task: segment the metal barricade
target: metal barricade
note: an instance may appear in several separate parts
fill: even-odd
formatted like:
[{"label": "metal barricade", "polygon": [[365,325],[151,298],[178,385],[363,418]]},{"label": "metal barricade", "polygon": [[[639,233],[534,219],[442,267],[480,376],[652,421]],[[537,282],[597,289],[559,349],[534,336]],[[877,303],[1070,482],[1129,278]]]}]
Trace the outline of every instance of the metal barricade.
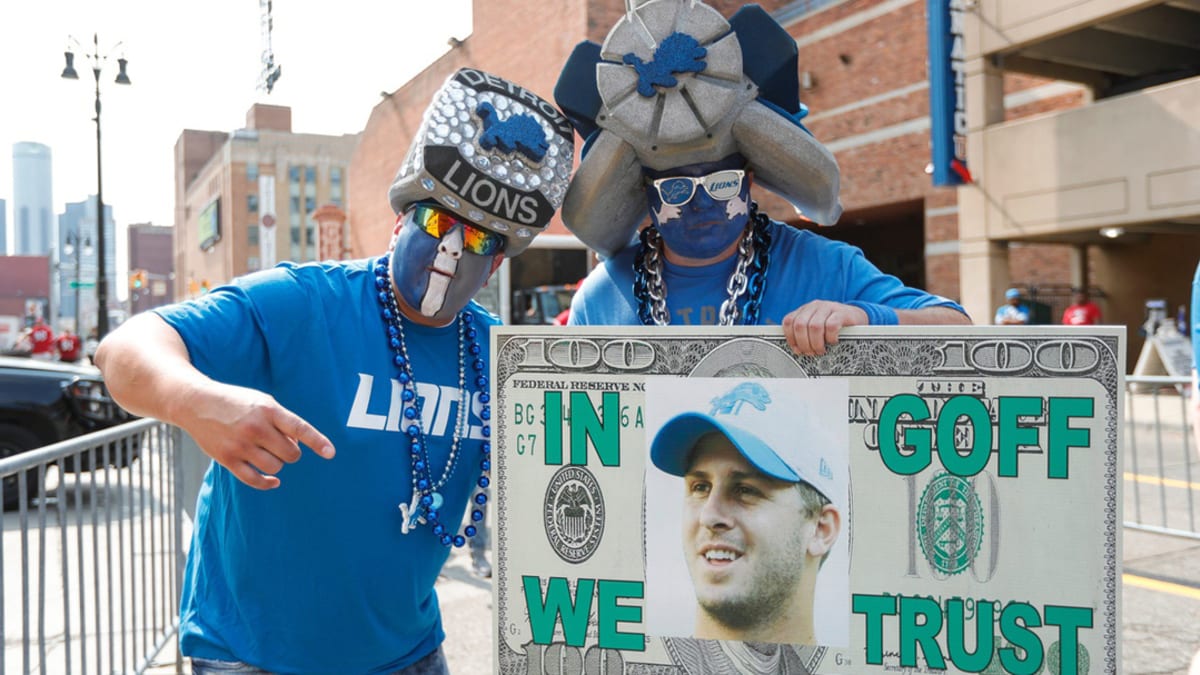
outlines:
[{"label": "metal barricade", "polygon": [[1195,449],[1191,423],[1190,379],[1184,377],[1128,376],[1126,382],[1124,505],[1124,526],[1128,528],[1200,540],[1196,511],[1200,498],[1200,457]]},{"label": "metal barricade", "polygon": [[15,475],[19,506],[5,512],[0,540],[0,628],[5,644],[0,660],[0,673],[140,673],[172,662],[175,673],[183,670],[178,647],[159,658],[165,647],[176,643],[179,592],[184,562],[184,514],[181,502],[181,431],[157,420],[143,419],[0,460],[0,498]]}]

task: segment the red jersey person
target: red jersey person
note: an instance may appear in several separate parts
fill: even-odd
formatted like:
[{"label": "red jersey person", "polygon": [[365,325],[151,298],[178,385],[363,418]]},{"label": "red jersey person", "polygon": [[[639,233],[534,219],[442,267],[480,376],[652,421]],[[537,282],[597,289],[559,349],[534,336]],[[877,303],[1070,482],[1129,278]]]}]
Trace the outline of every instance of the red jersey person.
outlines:
[{"label": "red jersey person", "polygon": [[1062,318],[1062,325],[1095,325],[1101,323],[1101,310],[1096,304],[1090,301],[1087,289],[1076,288],[1074,294],[1072,304],[1065,309]]},{"label": "red jersey person", "polygon": [[82,342],[79,336],[68,329],[59,335],[54,342],[59,355],[59,359],[64,362],[74,362],[79,360],[82,350]]},{"label": "red jersey person", "polygon": [[54,356],[55,343],[52,329],[39,316],[30,328],[28,337],[31,348],[31,356],[38,359],[51,360]]}]

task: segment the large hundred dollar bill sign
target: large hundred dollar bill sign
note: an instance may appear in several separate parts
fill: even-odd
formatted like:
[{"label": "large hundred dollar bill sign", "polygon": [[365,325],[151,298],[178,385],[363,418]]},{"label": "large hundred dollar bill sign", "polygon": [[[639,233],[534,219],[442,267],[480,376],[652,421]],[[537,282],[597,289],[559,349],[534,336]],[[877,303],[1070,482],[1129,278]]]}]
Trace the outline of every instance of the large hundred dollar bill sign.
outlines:
[{"label": "large hundred dollar bill sign", "polygon": [[494,614],[496,672],[516,675],[955,672],[986,673],[1119,673],[1121,456],[1124,335],[1117,328],[863,328],[844,331],[842,341],[822,358],[792,355],[777,328],[520,328],[498,328],[493,334],[496,567]]}]

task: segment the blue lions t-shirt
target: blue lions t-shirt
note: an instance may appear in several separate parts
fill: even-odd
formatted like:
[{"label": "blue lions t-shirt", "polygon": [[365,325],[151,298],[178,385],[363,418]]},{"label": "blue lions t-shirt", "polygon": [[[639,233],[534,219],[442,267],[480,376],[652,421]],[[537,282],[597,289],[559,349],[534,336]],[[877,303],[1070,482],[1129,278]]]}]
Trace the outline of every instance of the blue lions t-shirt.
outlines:
[{"label": "blue lions t-shirt", "polygon": [[[402,535],[400,504],[412,500],[411,466],[397,376],[374,284],[373,261],[286,265],[240,278],[196,300],[154,310],[180,334],[196,367],[217,381],[263,390],[329,437],[338,453],[327,461],[304,446],[302,458],[279,471],[280,488],[263,492],[245,485],[213,461],[201,487],[182,593],[180,637],[182,652],[193,657],[242,661],[278,673],[378,673],[403,668],[436,649],[444,638],[434,583],[449,552],[425,525]],[[460,411],[458,323],[442,328],[423,327],[406,321],[404,327],[435,482],[443,475]],[[483,432],[480,393],[468,353],[467,380],[471,404],[458,459],[440,492],[446,500],[439,519],[455,533],[480,472]],[[490,327],[497,319],[472,302],[479,342],[486,360]]]},{"label": "blue lions t-shirt", "polygon": [[[855,300],[885,305],[895,309],[914,309],[943,305],[963,312],[958,304],[948,299],[906,286],[897,278],[882,272],[866,259],[857,247],[827,239],[817,234],[771,221],[768,227],[771,239],[766,287],[760,308],[759,324],[780,324],[788,313],[813,300],[844,302]],[[639,245],[634,243],[591,272],[573,298],[568,324],[573,325],[640,325],[637,302],[633,293],[634,278],[633,265]],[[663,260],[663,274],[671,325],[714,325],[719,323],[720,306],[727,296],[726,283],[736,267],[737,255],[707,266],[691,267],[675,265]]]}]

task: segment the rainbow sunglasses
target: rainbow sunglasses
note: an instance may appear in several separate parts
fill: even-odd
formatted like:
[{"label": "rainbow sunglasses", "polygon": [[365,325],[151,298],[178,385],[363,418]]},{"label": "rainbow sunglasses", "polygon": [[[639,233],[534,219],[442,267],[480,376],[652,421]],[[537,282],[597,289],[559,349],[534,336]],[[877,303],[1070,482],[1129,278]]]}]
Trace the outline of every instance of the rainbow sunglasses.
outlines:
[{"label": "rainbow sunglasses", "polygon": [[506,239],[498,233],[480,227],[451,213],[426,204],[414,205],[412,216],[414,222],[420,229],[440,240],[457,225],[462,225],[464,250],[482,256],[491,256],[503,251]]}]

